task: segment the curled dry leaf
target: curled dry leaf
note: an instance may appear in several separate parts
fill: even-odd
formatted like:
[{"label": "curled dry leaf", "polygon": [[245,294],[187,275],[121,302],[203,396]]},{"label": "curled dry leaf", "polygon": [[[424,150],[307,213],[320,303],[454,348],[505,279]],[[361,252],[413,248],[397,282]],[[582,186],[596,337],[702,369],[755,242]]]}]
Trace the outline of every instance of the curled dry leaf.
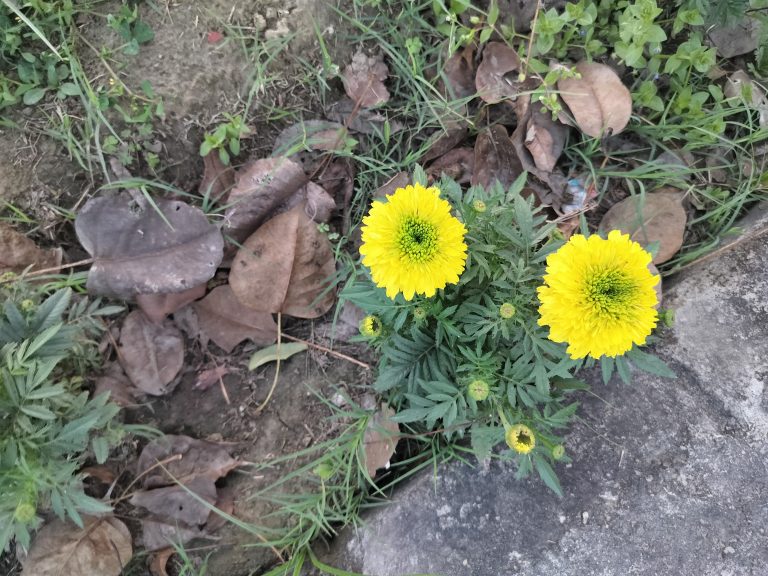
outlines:
[{"label": "curled dry leaf", "polygon": [[488,103],[496,103],[508,98],[515,98],[521,92],[515,73],[520,67],[520,60],[517,54],[513,49],[502,42],[490,42],[484,47],[482,61],[477,70],[475,81],[477,92],[481,99]]},{"label": "curled dry leaf", "polygon": [[369,477],[373,478],[378,469],[387,467],[399,440],[399,425],[390,419],[396,414],[392,408],[382,406],[369,421],[364,437],[363,451],[366,468]]},{"label": "curled dry leaf", "polygon": [[232,166],[225,166],[221,161],[219,154],[209,154],[203,158],[204,164],[204,172],[203,177],[199,186],[199,194],[204,197],[208,198],[217,199],[223,198],[234,186],[235,178],[235,173]]},{"label": "curled dry leaf", "polygon": [[346,94],[363,108],[370,108],[389,101],[390,95],[386,87],[383,83],[388,77],[388,68],[383,61],[383,54],[374,57],[366,55],[362,50],[358,50],[354,55],[351,63],[342,71],[342,79]]},{"label": "curled dry leaf", "polygon": [[[137,475],[145,474],[142,479],[142,487],[149,489],[164,486],[174,485],[177,480],[186,483],[197,477],[205,477],[214,481],[226,475],[241,463],[232,458],[226,449],[216,444],[181,435],[166,435],[149,442],[142,451],[137,463]],[[163,467],[157,466],[157,462],[163,462]]]},{"label": "curled dry leaf", "polygon": [[475,86],[474,45],[470,44],[460,52],[455,53],[446,61],[443,72],[442,84],[442,88],[441,92],[449,99],[461,99],[466,98],[474,94]]},{"label": "curled dry leaf", "polygon": [[269,218],[273,211],[307,183],[307,178],[301,166],[286,157],[274,157],[254,161],[237,173],[235,186],[226,200],[229,207],[226,211],[224,233],[240,244]]},{"label": "curled dry leaf", "polygon": [[334,201],[336,206],[341,206],[343,217],[343,230],[344,236],[348,234],[351,227],[351,221],[350,214],[351,202],[354,191],[354,184],[355,170],[352,162],[348,159],[338,159],[324,165],[321,172],[317,175],[317,182],[331,197]]},{"label": "curled dry leaf", "polygon": [[600,229],[604,231],[619,230],[630,235],[631,239],[645,246],[658,242],[660,247],[652,262],[657,265],[665,262],[673,257],[682,246],[686,223],[686,213],[682,205],[683,194],[677,190],[668,188],[646,194],[642,196],[632,196],[612,206],[602,219]]},{"label": "curled dry leaf", "polygon": [[110,400],[122,407],[132,406],[136,404],[136,396],[143,393],[134,386],[126,375],[119,363],[113,361],[106,369],[104,373],[96,379],[95,384],[94,396],[104,393],[110,393]]},{"label": "curled dry leaf", "polygon": [[287,211],[300,204],[304,206],[305,212],[309,218],[318,223],[324,223],[329,221],[336,209],[336,204],[334,199],[320,186],[312,182],[308,182],[305,186],[300,189],[279,209],[282,211]]},{"label": "curled dry leaf", "polygon": [[427,175],[432,179],[438,179],[444,175],[461,184],[469,183],[472,179],[474,170],[475,154],[473,148],[461,147],[452,150],[436,160],[426,170]]},{"label": "curled dry leaf", "polygon": [[548,172],[553,170],[564,148],[568,133],[568,128],[559,122],[552,119],[551,114],[547,111],[542,112],[538,106],[533,106],[527,125],[525,144],[532,156],[534,162],[539,169]]},{"label": "curled dry leaf", "polygon": [[0,223],[0,273],[13,272],[18,274],[31,267],[32,271],[53,268],[61,266],[62,254],[61,249],[44,250],[37,247],[34,242],[4,223]]},{"label": "curled dry leaf", "polygon": [[175,548],[169,546],[167,547],[152,553],[149,565],[149,569],[152,576],[169,576],[167,570],[167,565],[169,560],[176,552]]},{"label": "curled dry leaf", "polygon": [[758,48],[761,36],[761,25],[758,19],[749,17],[745,17],[741,22],[731,26],[715,26],[708,29],[707,34],[712,42],[717,48],[718,54],[724,58],[728,58],[749,53]]},{"label": "curled dry leaf", "polygon": [[429,148],[420,161],[425,163],[445,155],[460,143],[465,140],[468,134],[468,127],[462,123],[451,122],[446,124],[444,131],[439,132],[433,136],[433,140]]},{"label": "curled dry leaf", "polygon": [[561,99],[566,103],[579,129],[586,134],[595,138],[621,132],[628,124],[632,111],[632,101],[630,92],[611,68],[601,63],[582,61],[575,65],[575,70],[580,73],[581,78],[562,78],[557,84]]},{"label": "curled dry leaf", "polygon": [[385,200],[387,196],[394,194],[397,189],[406,187],[410,182],[410,175],[405,172],[398,172],[389,180],[377,189],[372,195],[373,199]]},{"label": "curled dry leaf", "polygon": [[206,297],[192,306],[197,314],[198,326],[201,333],[215,342],[220,348],[229,353],[243,340],[249,339],[260,345],[266,345],[275,342],[277,334],[277,326],[270,313],[257,311],[243,305],[235,296],[229,285],[224,285],[216,288]]},{"label": "curled dry leaf", "polygon": [[354,101],[345,97],[330,105],[326,111],[326,115],[329,119],[337,121],[341,123],[351,131],[366,134],[371,134],[380,133],[383,129],[388,122],[390,135],[403,130],[403,124],[396,120],[391,120],[384,114],[376,110],[362,109],[356,106]]},{"label": "curled dry leaf", "polygon": [[495,181],[499,181],[506,189],[524,171],[515,149],[505,127],[500,125],[492,125],[477,136],[474,151],[474,169],[472,177],[472,185],[479,185],[487,188],[492,185]]},{"label": "curled dry leaf", "polygon": [[274,313],[280,312],[302,318],[316,318],[328,311],[334,302],[333,290],[327,290],[330,279],[335,272],[333,252],[327,237],[318,230],[316,225],[306,214],[303,206],[296,206],[290,211],[277,215],[262,226],[247,240],[234,259],[229,279],[233,292],[239,301],[251,309]]},{"label": "curled dry leaf", "polygon": [[140,294],[136,296],[136,302],[138,306],[151,321],[156,323],[160,323],[169,315],[189,304],[205,296],[207,284],[203,283],[182,292],[169,294]]},{"label": "curled dry leaf", "polygon": [[152,323],[141,310],[135,310],[126,317],[121,328],[118,352],[118,359],[130,380],[137,388],[150,395],[163,395],[170,391],[167,387],[175,378],[181,369],[184,358],[184,344],[181,332],[169,319],[160,324]]},{"label": "curled dry leaf", "polygon": [[119,520],[111,516],[99,517],[83,516],[83,529],[79,528],[73,524],[57,519],[43,526],[35,536],[27,556],[21,559],[24,574],[31,576],[119,576],[132,557],[133,553],[130,533],[125,525]]},{"label": "curled dry leaf", "polygon": [[201,210],[176,200],[156,199],[156,208],[148,204],[140,205],[127,194],[90,199],[78,215],[75,224],[77,235],[82,245],[95,259],[89,272],[87,286],[91,293],[128,299],[137,294],[152,294],[181,292],[205,282],[212,278],[223,257],[223,239],[217,227],[211,224]]}]

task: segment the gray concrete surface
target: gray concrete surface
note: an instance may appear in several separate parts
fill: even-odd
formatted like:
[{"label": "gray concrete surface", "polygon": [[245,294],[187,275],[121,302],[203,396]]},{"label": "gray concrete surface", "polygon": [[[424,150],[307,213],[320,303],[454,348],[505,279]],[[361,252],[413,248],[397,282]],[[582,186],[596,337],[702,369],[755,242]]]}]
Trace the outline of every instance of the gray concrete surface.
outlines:
[{"label": "gray concrete surface", "polygon": [[[492,464],[489,468],[452,465],[420,475],[394,494],[393,504],[367,516],[365,528],[347,530],[327,549],[317,549],[327,563],[371,576],[398,576],[415,573],[448,576],[768,576],[768,285],[768,233],[746,241],[682,272],[666,290],[664,306],[676,310],[677,321],[656,350],[678,372],[678,380],[660,379],[636,372],[632,386],[623,385],[617,378],[605,387],[595,373],[590,377],[595,395],[584,394],[580,421],[572,428],[567,445],[574,464],[557,469],[566,495],[559,500],[537,480],[515,482],[511,465]],[[768,209],[752,215],[747,233],[756,234],[768,225]]]}]

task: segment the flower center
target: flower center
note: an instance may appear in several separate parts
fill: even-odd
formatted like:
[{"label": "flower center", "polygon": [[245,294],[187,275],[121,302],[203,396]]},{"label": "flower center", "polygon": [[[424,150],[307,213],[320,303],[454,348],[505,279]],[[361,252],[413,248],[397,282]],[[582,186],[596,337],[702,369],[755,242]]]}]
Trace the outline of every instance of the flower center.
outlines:
[{"label": "flower center", "polygon": [[530,447],[532,444],[532,439],[527,433],[523,431],[519,431],[517,434],[516,442],[521,445],[525,447]]},{"label": "flower center", "polygon": [[594,274],[586,280],[585,292],[587,300],[591,303],[598,312],[615,318],[620,317],[623,313],[636,288],[635,283],[623,273],[617,270],[605,270]]},{"label": "flower center", "polygon": [[436,226],[420,218],[409,216],[404,219],[397,233],[396,241],[402,257],[415,262],[425,262],[430,260],[437,251],[437,230]]}]

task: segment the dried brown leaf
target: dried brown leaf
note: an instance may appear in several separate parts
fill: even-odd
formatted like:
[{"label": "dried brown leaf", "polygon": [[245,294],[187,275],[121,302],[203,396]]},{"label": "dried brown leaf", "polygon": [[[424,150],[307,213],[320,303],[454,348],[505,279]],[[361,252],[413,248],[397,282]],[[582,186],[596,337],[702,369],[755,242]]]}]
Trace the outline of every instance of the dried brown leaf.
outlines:
[{"label": "dried brown leaf", "polygon": [[163,549],[172,544],[176,544],[180,543],[184,544],[198,538],[203,538],[207,536],[207,531],[205,527],[174,525],[149,519],[144,519],[141,521],[142,531],[141,537],[138,543],[147,551],[154,551]]},{"label": "dried brown leaf", "polygon": [[659,249],[652,262],[657,265],[665,262],[673,257],[682,246],[686,223],[686,213],[682,205],[683,194],[672,188],[648,193],[643,196],[632,196],[612,206],[602,219],[600,229],[604,231],[619,230],[630,235],[631,239],[645,246],[659,241]]},{"label": "dried brown leaf", "polygon": [[44,250],[37,247],[34,242],[4,223],[0,223],[0,273],[9,272],[20,273],[30,267],[32,271],[57,267],[61,265],[62,255],[61,249]]},{"label": "dried brown leaf", "polygon": [[284,129],[278,136],[273,145],[272,156],[283,156],[294,153],[298,150],[309,149],[319,151],[331,151],[343,148],[344,142],[347,132],[343,125],[337,122],[332,122],[324,120],[309,120],[296,123]]},{"label": "dried brown leaf", "polygon": [[207,283],[203,283],[182,292],[170,294],[137,294],[136,299],[137,305],[152,322],[160,323],[169,315],[189,304],[203,297],[206,292]]},{"label": "dried brown leaf", "polygon": [[380,133],[384,128],[385,123],[389,123],[389,130],[390,134],[395,134],[403,129],[403,125],[400,121],[393,119],[389,119],[385,114],[380,111],[356,107],[355,102],[345,97],[330,105],[326,112],[326,116],[330,119],[337,121],[345,125],[351,131],[366,134],[371,134]]},{"label": "dried brown leaf", "polygon": [[461,184],[465,184],[471,182],[474,170],[475,157],[475,153],[472,148],[464,147],[459,148],[455,148],[433,162],[426,170],[427,175],[433,179],[438,179],[443,175]]},{"label": "dried brown leaf", "polygon": [[758,48],[761,36],[761,25],[758,19],[749,17],[745,17],[741,22],[731,26],[715,26],[711,27],[706,31],[709,38],[716,47],[719,55],[724,58],[730,58],[751,52]]},{"label": "dried brown leaf", "polygon": [[152,576],[169,576],[167,570],[167,565],[169,560],[176,552],[175,548],[169,546],[153,553],[150,557],[149,569]]},{"label": "dried brown leaf", "polygon": [[335,270],[335,262],[328,238],[318,230],[316,225],[306,214],[303,206],[297,206],[290,211],[277,215],[261,227],[247,240],[234,259],[229,280],[235,296],[245,305],[255,310],[274,313],[280,312],[302,318],[316,318],[328,311],[335,301],[333,291],[327,290],[329,281]]},{"label": "dried brown leaf", "polygon": [[208,338],[214,341],[220,348],[229,353],[243,340],[248,339],[260,345],[267,345],[276,341],[277,331],[277,326],[270,313],[257,311],[243,305],[235,296],[229,285],[223,285],[216,288],[202,300],[193,305],[197,315],[199,330]]},{"label": "dried brown leaf", "polygon": [[110,393],[110,400],[122,407],[132,406],[136,404],[136,395],[144,394],[134,386],[126,375],[119,363],[114,362],[107,366],[105,373],[98,377],[95,382],[94,396],[104,393]]},{"label": "dried brown leaf", "polygon": [[383,61],[383,55],[367,56],[362,50],[358,50],[353,56],[351,64],[345,67],[342,73],[342,79],[346,94],[363,108],[369,108],[388,102],[390,95],[384,83],[388,76],[388,68]]},{"label": "dried brown leaf", "polygon": [[378,188],[372,195],[373,199],[379,199],[384,200],[388,196],[394,194],[397,189],[406,187],[410,182],[410,175],[405,172],[398,172],[389,180]]},{"label": "dried brown leaf", "polygon": [[453,149],[459,144],[465,140],[468,134],[468,129],[466,125],[457,123],[447,123],[444,130],[433,136],[433,141],[428,150],[420,160],[425,163],[443,156]]},{"label": "dried brown leaf", "polygon": [[483,50],[482,62],[478,67],[475,82],[477,91],[481,99],[488,103],[496,103],[508,98],[516,97],[520,91],[519,83],[514,73],[520,69],[520,60],[517,54],[513,49],[502,42],[489,42]]},{"label": "dried brown leaf", "polygon": [[167,387],[175,378],[181,369],[184,358],[184,341],[181,333],[171,321],[167,320],[160,324],[152,323],[141,310],[135,310],[128,315],[123,322],[120,334],[118,353],[119,362],[132,383],[143,392],[152,395],[163,395],[170,391]]},{"label": "dried brown leaf", "polygon": [[479,185],[487,189],[491,185],[498,180],[504,187],[510,186],[523,171],[523,169],[512,142],[505,127],[498,125],[492,125],[477,136],[474,151],[474,168],[472,178],[472,185]]},{"label": "dried brown leaf", "polygon": [[446,61],[443,72],[444,76],[444,80],[442,83],[442,93],[451,100],[467,98],[475,93],[475,77],[474,54],[474,46],[470,44],[461,51],[454,54]]},{"label": "dried brown leaf", "polygon": [[21,558],[24,575],[33,576],[119,576],[132,557],[133,553],[130,533],[125,525],[119,520],[111,516],[98,518],[84,515],[83,520],[84,528],[79,528],[73,524],[56,519],[42,527],[35,536],[27,556]]},{"label": "dried brown leaf", "polygon": [[218,154],[213,153],[203,157],[204,165],[204,173],[199,188],[199,194],[204,197],[215,199],[223,198],[232,188],[235,182],[235,173],[232,166],[226,166],[222,163]]},{"label": "dried brown leaf", "polygon": [[[132,505],[144,508],[149,513],[152,520],[172,525],[178,524],[190,527],[205,525],[211,509],[203,502],[214,505],[217,499],[215,480],[202,476],[197,476],[184,483],[184,486],[176,485],[136,491],[130,499]],[[193,492],[198,498],[188,492]]]},{"label": "dried brown leaf", "polygon": [[304,205],[305,212],[309,218],[318,223],[324,223],[329,221],[336,209],[336,201],[321,187],[313,182],[309,182],[293,195],[284,205],[280,207],[280,211],[288,211],[300,204]]},{"label": "dried brown leaf", "polygon": [[388,466],[390,459],[394,453],[399,439],[399,425],[390,419],[396,414],[392,408],[383,406],[371,418],[365,431],[363,449],[365,465],[368,475],[373,479],[377,470]]},{"label": "dried brown leaf", "polygon": [[564,148],[568,133],[568,128],[559,122],[553,120],[549,111],[542,112],[539,107],[535,106],[528,121],[525,139],[525,145],[530,152],[537,167],[541,170],[551,172],[554,168]]},{"label": "dried brown leaf", "polygon": [[600,63],[581,61],[574,67],[580,74],[581,78],[564,78],[558,81],[557,85],[561,98],[567,105],[579,129],[586,134],[595,138],[611,134],[617,134],[625,128],[632,114],[632,101],[630,92],[617,75],[610,67]]},{"label": "dried brown leaf", "polygon": [[308,180],[301,166],[295,162],[285,157],[273,157],[254,161],[237,173],[235,186],[232,190],[227,201],[229,207],[226,211],[224,233],[240,244],[249,236],[270,217],[274,210],[306,184]]},{"label": "dried brown leaf", "polygon": [[210,223],[201,210],[176,200],[155,199],[156,209],[148,203],[141,205],[125,193],[117,196],[101,197],[89,200],[77,216],[75,227],[80,242],[95,259],[89,272],[87,286],[91,293],[128,299],[138,294],[178,293],[205,282],[213,276],[223,257],[223,238],[218,228]]},{"label": "dried brown leaf", "polygon": [[[181,435],[166,435],[149,442],[142,451],[137,463],[137,475],[146,473],[142,480],[142,486],[147,489],[171,485],[178,481],[186,483],[197,477],[204,477],[214,481],[226,475],[241,463],[233,458],[225,448],[216,444]],[[163,467],[155,466],[159,462],[163,462]]]},{"label": "dried brown leaf", "polygon": [[198,390],[206,390],[212,386],[220,382],[223,377],[231,372],[227,366],[222,365],[200,371],[193,386],[193,389]]}]

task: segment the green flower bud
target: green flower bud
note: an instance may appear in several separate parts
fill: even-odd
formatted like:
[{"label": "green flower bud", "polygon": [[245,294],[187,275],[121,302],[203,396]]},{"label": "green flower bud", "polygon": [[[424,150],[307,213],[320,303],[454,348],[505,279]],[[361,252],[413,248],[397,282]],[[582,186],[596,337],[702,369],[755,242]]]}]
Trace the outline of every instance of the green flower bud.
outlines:
[{"label": "green flower bud", "polygon": [[328,462],[323,462],[317,466],[313,469],[313,473],[321,479],[325,481],[329,480],[333,475],[335,471],[333,467]]},{"label": "green flower bud", "polygon": [[477,199],[475,200],[474,200],[472,205],[474,210],[479,213],[482,213],[486,211],[487,207],[484,201]]},{"label": "green flower bud", "polygon": [[30,502],[20,502],[17,506],[14,512],[14,520],[23,524],[29,524],[36,518],[36,508],[34,504]]},{"label": "green flower bud", "polygon": [[490,390],[488,383],[481,379],[478,379],[471,382],[468,386],[468,393],[469,397],[478,402],[485,400],[488,397]]},{"label": "green flower bud", "polygon": [[565,447],[562,445],[557,445],[552,448],[552,456],[555,460],[559,460],[563,458],[565,454]]},{"label": "green flower bud", "polygon": [[501,306],[499,310],[499,315],[504,319],[509,319],[513,317],[516,313],[516,309],[514,305],[508,302],[504,302]]},{"label": "green flower bud", "polygon": [[25,312],[30,310],[34,308],[35,306],[35,302],[30,299],[24,299],[20,304],[21,309]]},{"label": "green flower bud", "polygon": [[367,315],[360,323],[359,330],[362,335],[370,338],[374,338],[380,335],[382,330],[382,324],[379,318],[373,315]]},{"label": "green flower bud", "polygon": [[419,306],[418,306],[413,309],[413,316],[415,320],[420,322],[421,321],[425,320],[427,316],[427,312],[426,311],[423,307]]}]

